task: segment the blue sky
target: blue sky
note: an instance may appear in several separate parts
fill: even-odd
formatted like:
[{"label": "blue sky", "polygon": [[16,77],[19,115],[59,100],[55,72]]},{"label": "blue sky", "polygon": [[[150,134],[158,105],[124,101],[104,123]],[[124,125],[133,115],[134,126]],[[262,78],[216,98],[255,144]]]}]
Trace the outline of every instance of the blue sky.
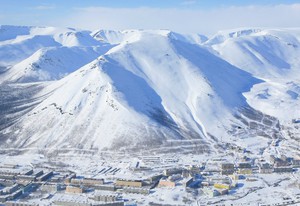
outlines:
[{"label": "blue sky", "polygon": [[211,34],[219,30],[229,29],[239,27],[300,27],[300,0],[194,0],[0,0],[0,24],[23,25],[74,27],[91,30],[103,28],[106,29],[129,29],[133,28],[146,29],[155,29],[164,28],[187,33],[195,32],[207,34]]},{"label": "blue sky", "polygon": [[146,7],[165,8],[180,8],[190,6],[194,8],[211,8],[231,6],[259,5],[266,5],[287,4],[300,3],[300,0],[0,0],[1,8],[7,8],[11,11],[16,11],[22,8],[36,7],[42,5],[46,6],[50,6],[54,5],[58,8],[66,9],[74,7],[95,7],[126,8]]}]

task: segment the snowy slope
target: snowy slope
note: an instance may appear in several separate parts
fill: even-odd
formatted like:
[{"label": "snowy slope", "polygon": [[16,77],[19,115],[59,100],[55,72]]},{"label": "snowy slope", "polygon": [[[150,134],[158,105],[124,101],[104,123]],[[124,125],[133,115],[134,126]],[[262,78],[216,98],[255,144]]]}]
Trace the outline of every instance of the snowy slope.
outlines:
[{"label": "snowy slope", "polygon": [[[233,115],[238,109],[247,106],[246,100],[241,93],[249,91],[253,85],[262,82],[249,74],[231,65],[202,48],[193,44],[173,38],[169,31],[139,31],[125,41],[114,47],[101,57],[64,78],[46,87],[40,95],[46,94],[47,98],[36,107],[26,116],[22,117],[19,123],[19,132],[14,142],[6,142],[21,147],[43,147],[58,148],[56,147],[91,149],[113,148],[123,146],[129,146],[133,147],[139,144],[146,146],[155,146],[164,142],[164,140],[188,139],[197,139],[206,144],[212,141],[210,136],[229,136],[226,132],[226,128],[239,121]],[[37,120],[38,124],[34,124]]]},{"label": "snowy slope", "polygon": [[23,82],[28,82],[45,81],[58,79],[90,62],[111,48],[110,44],[102,43],[93,38],[88,31],[76,31],[75,29],[46,27],[25,27],[3,26],[0,29],[0,57],[0,65],[8,71],[0,76],[0,81]]},{"label": "snowy slope", "polygon": [[281,77],[293,78],[300,65],[299,55],[300,55],[300,29],[276,29],[272,30],[254,29],[247,29],[249,30],[235,31],[222,31],[204,43],[216,50],[220,56],[230,63],[239,67],[261,78],[283,78]]}]

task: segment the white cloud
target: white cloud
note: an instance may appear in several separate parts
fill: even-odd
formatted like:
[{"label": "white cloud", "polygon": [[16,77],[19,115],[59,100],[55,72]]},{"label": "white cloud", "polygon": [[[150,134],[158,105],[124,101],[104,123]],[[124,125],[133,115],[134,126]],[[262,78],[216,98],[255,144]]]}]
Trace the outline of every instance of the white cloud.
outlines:
[{"label": "white cloud", "polygon": [[67,17],[63,20],[59,20],[61,26],[70,26],[93,30],[96,29],[129,29],[133,28],[138,29],[168,29],[184,33],[196,32],[206,34],[212,34],[219,30],[229,29],[243,27],[300,27],[300,4],[290,4],[292,5],[254,6],[232,7],[221,8],[209,10],[193,9],[163,8],[112,8],[98,7],[78,8],[73,11],[71,15]]}]

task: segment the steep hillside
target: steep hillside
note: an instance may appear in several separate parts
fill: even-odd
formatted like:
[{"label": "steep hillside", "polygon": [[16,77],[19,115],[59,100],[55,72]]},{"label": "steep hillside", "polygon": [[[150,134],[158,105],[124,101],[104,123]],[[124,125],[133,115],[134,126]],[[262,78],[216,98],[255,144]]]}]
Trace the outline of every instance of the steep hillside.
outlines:
[{"label": "steep hillside", "polygon": [[19,27],[1,26],[0,31],[0,108],[1,112],[0,131],[1,147],[49,151],[60,149],[67,151],[96,151],[106,149],[147,150],[163,152],[183,150],[191,152],[217,152],[223,150],[224,144],[242,145],[247,138],[283,139],[297,132],[293,119],[300,119],[299,111],[294,109],[299,106],[300,80],[298,73],[300,63],[299,58],[299,30],[274,30],[252,29],[221,32],[209,39],[201,35],[185,35],[165,30],[138,30],[112,31],[100,30],[93,32],[59,28],[27,27]]}]

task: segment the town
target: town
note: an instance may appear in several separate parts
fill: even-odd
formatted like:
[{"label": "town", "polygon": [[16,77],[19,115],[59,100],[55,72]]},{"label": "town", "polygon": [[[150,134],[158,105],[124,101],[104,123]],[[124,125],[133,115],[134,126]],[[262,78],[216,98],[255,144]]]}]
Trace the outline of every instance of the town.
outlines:
[{"label": "town", "polygon": [[[0,205],[16,206],[53,205],[104,206],[145,205],[234,205],[235,200],[241,200],[255,193],[276,192],[276,188],[289,188],[289,195],[282,194],[273,198],[273,204],[270,199],[262,198],[254,201],[263,206],[300,204],[300,184],[299,179],[300,157],[279,156],[271,155],[266,158],[249,158],[247,150],[241,150],[239,157],[232,161],[226,157],[200,158],[196,155],[187,155],[183,158],[178,155],[146,155],[128,158],[123,154],[115,155],[97,160],[96,156],[89,164],[94,166],[84,171],[79,165],[84,164],[85,160],[84,155],[74,166],[56,165],[63,158],[75,159],[71,156],[55,157],[56,163],[13,164],[2,161],[0,167]],[[111,165],[105,165],[108,161]],[[245,199],[250,205],[249,200]]]}]

